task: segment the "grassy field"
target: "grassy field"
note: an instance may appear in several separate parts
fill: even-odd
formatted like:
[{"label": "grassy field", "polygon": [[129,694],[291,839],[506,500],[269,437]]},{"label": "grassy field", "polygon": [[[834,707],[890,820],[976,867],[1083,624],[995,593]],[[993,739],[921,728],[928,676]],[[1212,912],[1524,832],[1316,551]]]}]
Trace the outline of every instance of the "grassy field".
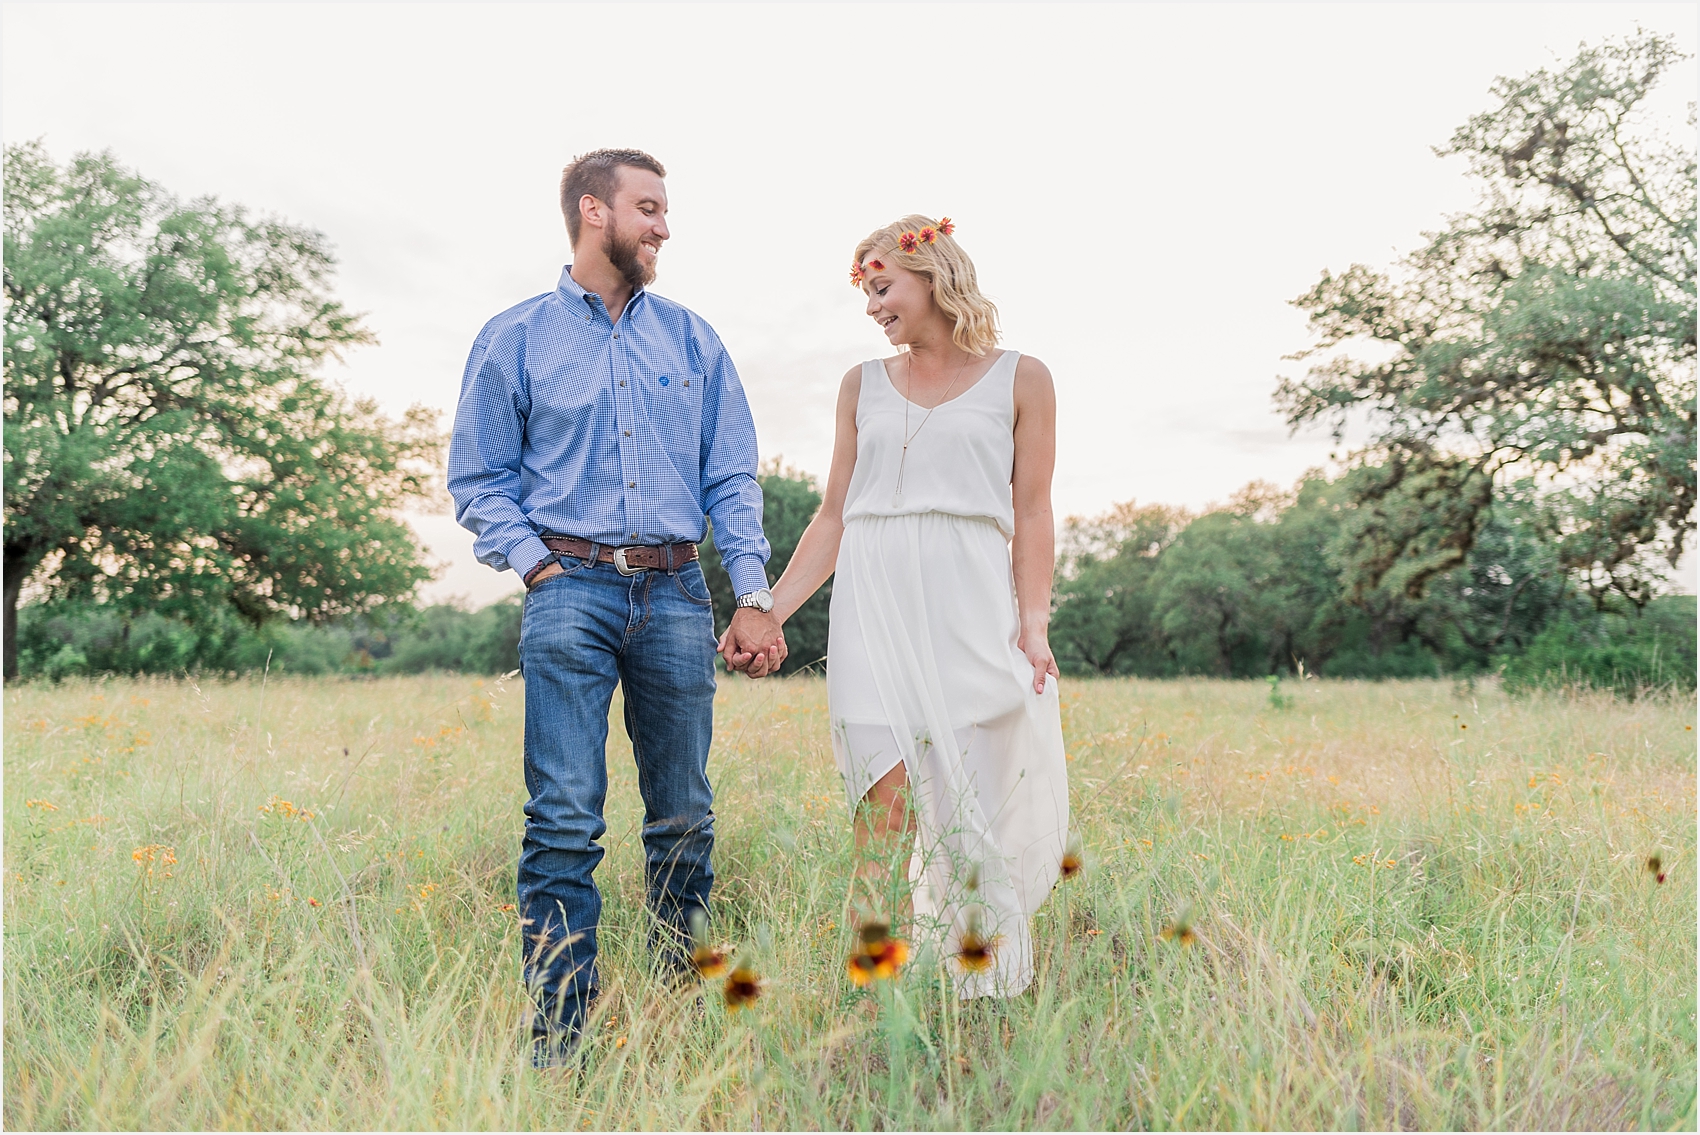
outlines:
[{"label": "grassy field", "polygon": [[[4,1120],[6,1127],[581,1128],[1694,1127],[1696,1071],[1695,701],[1522,700],[1441,683],[1303,683],[1277,708],[1263,683],[1071,681],[1063,688],[1074,810],[1088,868],[1054,895],[1037,922],[1041,977],[1026,997],[962,1007],[946,994],[945,962],[922,951],[897,982],[861,994],[845,980],[849,824],[828,747],[824,684],[806,679],[723,685],[711,771],[718,793],[716,935],[735,941],[768,982],[755,1008],[729,1014],[712,986],[705,1011],[651,979],[644,948],[639,805],[629,751],[615,728],[604,893],[604,991],[582,1076],[527,1069],[513,887],[522,809],[520,683],[431,677],[366,681],[129,682],[14,686],[5,691]],[[1656,853],[1667,882],[1644,869]]]}]

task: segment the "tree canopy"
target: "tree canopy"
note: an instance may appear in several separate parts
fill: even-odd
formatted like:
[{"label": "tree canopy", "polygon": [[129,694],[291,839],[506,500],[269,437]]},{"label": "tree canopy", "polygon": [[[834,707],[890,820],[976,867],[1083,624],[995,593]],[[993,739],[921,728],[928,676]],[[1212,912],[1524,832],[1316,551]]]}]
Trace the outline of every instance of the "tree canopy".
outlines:
[{"label": "tree canopy", "polygon": [[1614,593],[1642,605],[1686,547],[1695,525],[1695,154],[1691,145],[1664,138],[1643,113],[1648,95],[1681,56],[1672,39],[1646,34],[1582,50],[1563,68],[1495,82],[1495,105],[1462,125],[1439,154],[1462,156],[1481,188],[1480,206],[1448,221],[1389,275],[1357,263],[1338,275],[1330,272],[1294,303],[1308,314],[1317,340],[1297,357],[1314,361],[1304,381],[1282,380],[1275,398],[1293,428],[1325,422],[1340,436],[1354,417],[1372,433],[1349,491],[1359,505],[1347,581],[1354,594],[1419,597],[1430,581],[1463,563],[1497,502],[1494,484],[1531,479],[1539,488],[1539,522],[1551,532],[1560,563],[1600,605]]},{"label": "tree canopy", "polygon": [[366,611],[409,596],[428,573],[396,506],[432,482],[439,443],[434,413],[415,407],[399,422],[385,418],[370,401],[352,401],[317,375],[324,360],[373,337],[329,292],[333,255],[319,233],[207,198],[186,203],[121,166],[110,154],[85,154],[57,166],[37,143],[6,148],[4,253],[5,675],[16,675],[16,609],[22,586],[32,579],[48,599],[98,600],[121,610],[145,609],[190,619],[230,608],[255,625],[277,616],[316,619]]}]

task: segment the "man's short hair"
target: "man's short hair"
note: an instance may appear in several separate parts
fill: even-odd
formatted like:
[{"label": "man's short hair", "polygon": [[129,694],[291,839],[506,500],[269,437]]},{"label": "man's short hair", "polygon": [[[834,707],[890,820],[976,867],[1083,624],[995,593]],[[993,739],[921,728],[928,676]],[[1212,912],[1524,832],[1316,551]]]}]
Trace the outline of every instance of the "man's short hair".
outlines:
[{"label": "man's short hair", "polygon": [[666,173],[661,163],[645,152],[633,149],[599,149],[575,157],[563,170],[560,186],[561,207],[572,243],[577,244],[582,224],[579,202],[586,193],[610,205],[618,185],[618,169],[624,166],[647,170],[665,179]]}]

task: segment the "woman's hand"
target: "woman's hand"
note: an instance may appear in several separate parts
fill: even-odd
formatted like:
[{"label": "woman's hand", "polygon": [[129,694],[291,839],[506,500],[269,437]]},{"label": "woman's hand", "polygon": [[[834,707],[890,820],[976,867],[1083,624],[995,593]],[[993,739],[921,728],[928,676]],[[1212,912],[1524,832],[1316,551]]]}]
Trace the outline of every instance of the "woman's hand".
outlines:
[{"label": "woman's hand", "polygon": [[1048,632],[1044,629],[1024,629],[1018,639],[1018,645],[1033,668],[1035,693],[1042,694],[1047,674],[1054,679],[1060,679],[1060,674],[1048,641]]}]

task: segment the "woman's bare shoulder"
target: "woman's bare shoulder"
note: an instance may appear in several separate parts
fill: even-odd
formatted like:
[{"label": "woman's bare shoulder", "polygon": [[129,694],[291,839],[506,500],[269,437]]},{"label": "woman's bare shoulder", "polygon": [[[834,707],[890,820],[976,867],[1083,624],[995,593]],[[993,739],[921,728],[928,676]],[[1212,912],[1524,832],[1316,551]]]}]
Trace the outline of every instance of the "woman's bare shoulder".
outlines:
[{"label": "woman's bare shoulder", "polygon": [[1015,396],[1018,403],[1033,398],[1048,400],[1054,399],[1054,382],[1049,368],[1038,358],[1023,353],[1017,361],[1013,383]]}]

